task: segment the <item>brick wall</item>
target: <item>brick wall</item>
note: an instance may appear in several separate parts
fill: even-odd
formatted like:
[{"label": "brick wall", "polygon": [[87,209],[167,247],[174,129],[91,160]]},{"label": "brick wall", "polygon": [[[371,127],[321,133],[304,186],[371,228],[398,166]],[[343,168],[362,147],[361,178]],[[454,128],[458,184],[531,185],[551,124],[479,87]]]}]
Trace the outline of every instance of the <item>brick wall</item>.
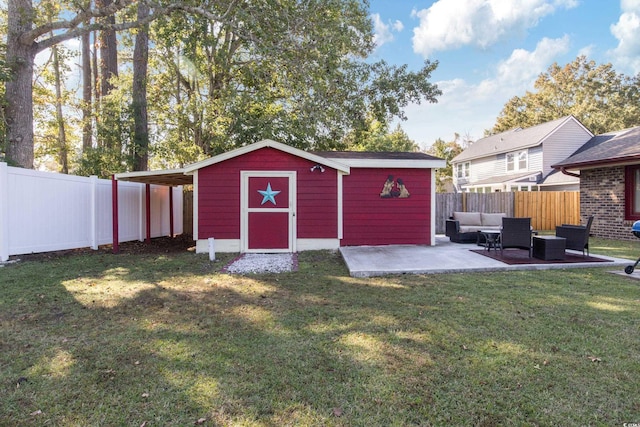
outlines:
[{"label": "brick wall", "polygon": [[600,168],[581,171],[580,186],[580,208],[583,225],[589,215],[595,215],[591,230],[593,236],[610,239],[631,240],[636,239],[630,231],[634,221],[625,221],[625,170],[623,166]]}]

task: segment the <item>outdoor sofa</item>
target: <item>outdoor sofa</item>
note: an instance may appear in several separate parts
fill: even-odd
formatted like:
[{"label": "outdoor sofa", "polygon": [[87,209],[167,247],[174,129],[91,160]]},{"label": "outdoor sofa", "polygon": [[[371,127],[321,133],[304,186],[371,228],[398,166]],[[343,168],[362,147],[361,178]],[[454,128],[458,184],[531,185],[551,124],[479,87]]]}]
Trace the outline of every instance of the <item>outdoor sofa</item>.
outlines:
[{"label": "outdoor sofa", "polygon": [[446,220],[445,235],[450,238],[450,242],[463,243],[474,243],[478,242],[478,231],[483,230],[493,230],[500,232],[502,225],[502,218],[507,216],[505,213],[491,213],[469,212],[453,212],[452,218]]}]

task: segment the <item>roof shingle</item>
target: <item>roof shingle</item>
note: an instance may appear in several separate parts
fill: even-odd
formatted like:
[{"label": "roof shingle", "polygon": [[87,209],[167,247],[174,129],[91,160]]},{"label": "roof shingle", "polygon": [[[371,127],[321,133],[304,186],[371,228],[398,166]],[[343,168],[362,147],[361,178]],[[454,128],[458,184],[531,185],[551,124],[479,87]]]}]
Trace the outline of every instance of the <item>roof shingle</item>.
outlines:
[{"label": "roof shingle", "polygon": [[569,120],[576,120],[573,116],[569,115],[549,122],[523,129],[518,128],[480,139],[475,142],[452,160],[452,162],[457,162],[466,161],[498,154],[512,152],[521,149],[532,147],[541,144],[543,140],[559,127]]},{"label": "roof shingle", "polygon": [[640,126],[634,128],[598,135],[594,137],[586,143],[572,155],[563,161],[551,166],[557,169],[579,169],[605,165],[632,163],[636,163],[640,162]]}]

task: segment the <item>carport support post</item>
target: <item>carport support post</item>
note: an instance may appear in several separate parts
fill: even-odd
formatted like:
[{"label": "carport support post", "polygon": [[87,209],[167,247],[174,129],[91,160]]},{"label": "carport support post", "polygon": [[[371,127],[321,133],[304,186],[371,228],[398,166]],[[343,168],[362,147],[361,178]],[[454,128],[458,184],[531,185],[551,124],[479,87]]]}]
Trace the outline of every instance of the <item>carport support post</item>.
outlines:
[{"label": "carport support post", "polygon": [[174,222],[173,201],[173,191],[174,187],[170,186],[169,189],[169,207],[170,213],[169,211],[170,229],[170,238],[174,238]]},{"label": "carport support post", "polygon": [[112,175],[112,242],[113,240],[112,249],[113,253],[115,254],[119,253],[119,246],[118,223],[118,183],[114,175]]},{"label": "carport support post", "polygon": [[151,232],[151,215],[150,211],[151,205],[150,199],[151,201],[151,184],[145,184],[146,212],[146,237],[145,242],[150,244]]}]

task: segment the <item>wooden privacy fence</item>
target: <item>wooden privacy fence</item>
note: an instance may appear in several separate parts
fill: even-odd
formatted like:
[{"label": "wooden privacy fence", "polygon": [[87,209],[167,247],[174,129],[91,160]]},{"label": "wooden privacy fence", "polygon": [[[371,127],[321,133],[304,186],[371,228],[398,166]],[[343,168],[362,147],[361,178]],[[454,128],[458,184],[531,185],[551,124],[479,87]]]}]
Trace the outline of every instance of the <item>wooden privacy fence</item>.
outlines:
[{"label": "wooden privacy fence", "polygon": [[567,224],[580,224],[580,192],[515,192],[514,211],[516,217],[532,217],[532,226],[537,230],[555,230],[556,225]]},{"label": "wooden privacy fence", "polygon": [[532,226],[537,230],[554,230],[556,225],[580,223],[580,197],[579,192],[501,192],[497,193],[436,193],[436,234],[445,234],[445,221],[451,216],[453,211],[466,212],[478,212],[493,213],[504,212],[508,216],[532,218]]}]

